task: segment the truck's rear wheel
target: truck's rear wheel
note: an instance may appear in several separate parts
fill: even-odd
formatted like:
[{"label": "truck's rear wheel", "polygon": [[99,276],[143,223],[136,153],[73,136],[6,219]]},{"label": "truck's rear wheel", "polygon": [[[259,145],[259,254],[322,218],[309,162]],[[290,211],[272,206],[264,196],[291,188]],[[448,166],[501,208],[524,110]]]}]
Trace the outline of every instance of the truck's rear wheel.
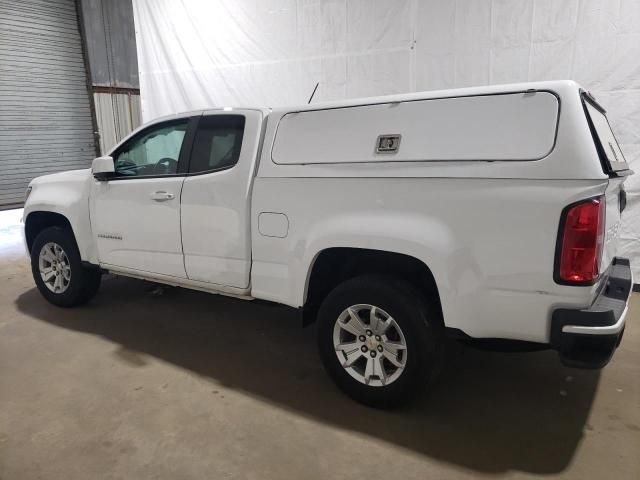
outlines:
[{"label": "truck's rear wheel", "polygon": [[33,243],[31,253],[31,261],[32,273],[36,284],[41,294],[51,303],[63,307],[72,307],[86,302],[96,294],[101,282],[101,272],[95,268],[87,268],[83,266],[75,240],[71,232],[61,227],[48,227],[38,234]]},{"label": "truck's rear wheel", "polygon": [[323,301],[318,314],[318,344],[321,358],[328,373],[342,390],[357,401],[376,407],[392,407],[407,401],[421,388],[432,380],[440,365],[443,347],[440,315],[419,292],[408,282],[391,276],[371,275],[351,279],[336,287]]}]

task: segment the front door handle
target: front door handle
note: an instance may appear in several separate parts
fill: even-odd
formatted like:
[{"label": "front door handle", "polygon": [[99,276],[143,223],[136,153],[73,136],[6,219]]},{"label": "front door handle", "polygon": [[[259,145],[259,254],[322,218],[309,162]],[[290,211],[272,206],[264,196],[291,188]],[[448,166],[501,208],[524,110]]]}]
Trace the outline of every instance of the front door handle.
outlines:
[{"label": "front door handle", "polygon": [[164,191],[157,191],[151,194],[151,198],[152,200],[160,202],[174,199],[174,195],[175,194]]}]

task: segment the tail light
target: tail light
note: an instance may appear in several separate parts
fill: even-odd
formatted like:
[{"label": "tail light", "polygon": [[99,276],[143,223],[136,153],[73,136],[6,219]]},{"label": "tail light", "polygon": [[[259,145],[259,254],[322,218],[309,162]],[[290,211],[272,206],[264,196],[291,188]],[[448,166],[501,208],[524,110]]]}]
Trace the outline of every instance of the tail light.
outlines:
[{"label": "tail light", "polygon": [[556,257],[556,279],[559,283],[576,285],[593,284],[599,276],[599,264],[604,242],[605,212],[605,201],[603,197],[586,200],[569,206],[562,213],[558,243],[559,250]]}]

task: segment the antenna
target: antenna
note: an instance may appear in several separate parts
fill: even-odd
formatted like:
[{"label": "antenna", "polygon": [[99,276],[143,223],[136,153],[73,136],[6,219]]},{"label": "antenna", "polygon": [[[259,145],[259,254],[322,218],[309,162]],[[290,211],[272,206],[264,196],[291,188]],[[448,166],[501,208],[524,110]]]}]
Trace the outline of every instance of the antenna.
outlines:
[{"label": "antenna", "polygon": [[308,104],[310,104],[314,96],[319,85],[319,82],[317,82],[310,97],[308,101]]}]

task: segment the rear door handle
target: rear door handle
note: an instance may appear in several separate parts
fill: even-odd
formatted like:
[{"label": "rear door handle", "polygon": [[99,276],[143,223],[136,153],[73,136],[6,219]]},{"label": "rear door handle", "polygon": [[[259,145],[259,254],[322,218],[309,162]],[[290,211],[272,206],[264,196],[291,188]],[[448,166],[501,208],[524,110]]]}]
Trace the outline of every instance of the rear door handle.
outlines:
[{"label": "rear door handle", "polygon": [[151,194],[151,198],[152,200],[160,202],[175,199],[175,194],[164,191],[157,191]]}]

